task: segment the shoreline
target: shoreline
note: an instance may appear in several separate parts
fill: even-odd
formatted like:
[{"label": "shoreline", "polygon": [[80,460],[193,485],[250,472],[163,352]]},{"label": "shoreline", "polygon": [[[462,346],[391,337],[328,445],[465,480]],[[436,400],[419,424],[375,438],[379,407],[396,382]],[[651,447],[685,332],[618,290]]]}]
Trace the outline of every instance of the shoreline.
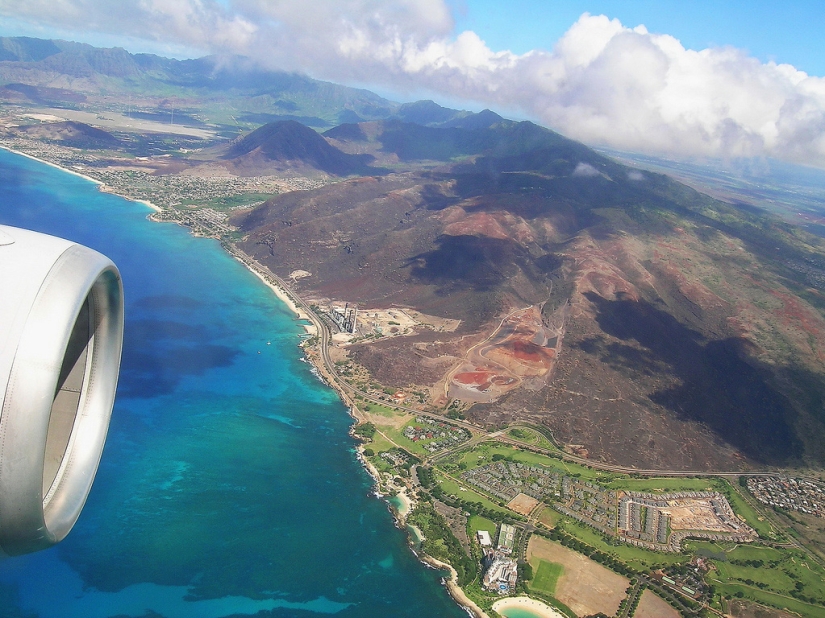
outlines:
[{"label": "shoreline", "polygon": [[276,297],[280,300],[296,315],[296,319],[311,322],[311,324],[303,326],[307,334],[312,335],[318,334],[318,326],[315,321],[308,313],[298,306],[298,304],[286,289],[276,281],[271,280],[273,277],[272,273],[244,252],[233,245],[227,247],[222,244],[228,253],[242,264],[268,287],[272,290]]},{"label": "shoreline", "polygon": [[512,608],[517,609],[525,609],[543,618],[565,618],[559,611],[544,603],[521,595],[516,597],[508,597],[497,601],[492,605],[495,612]]},{"label": "shoreline", "polygon": [[[279,284],[273,283],[270,278],[278,280],[273,273],[235,246],[221,243],[222,248],[259,278],[300,319],[310,321],[312,326],[305,326],[308,333],[317,335],[322,327],[317,317],[302,310],[286,289]],[[437,569],[449,570],[451,576],[444,579],[444,585],[452,600],[475,618],[489,618],[491,617],[469,598],[457,583],[457,572],[450,564],[437,560],[422,552],[412,551],[413,544],[408,531],[406,532],[410,549],[424,564]],[[380,494],[380,473],[363,454],[364,445],[360,442],[356,448],[356,456],[364,469],[374,482],[375,496],[387,503],[394,517],[397,527],[403,531],[406,525],[406,516],[415,508],[415,502],[404,489],[398,495],[406,508],[403,514],[394,508],[386,496]],[[336,392],[355,422],[348,433],[355,438],[354,428],[364,421],[354,403],[328,371],[322,360],[306,353],[305,358],[316,370],[324,382]]]},{"label": "shoreline", "polygon": [[81,178],[97,185],[99,191],[117,196],[132,202],[141,203],[156,212],[163,212],[162,208],[147,200],[135,198],[112,191],[108,187],[104,182],[94,178],[76,170],[58,164],[15,149],[5,145],[0,144],[0,148],[17,155],[19,155]]},{"label": "shoreline", "polygon": [[[303,320],[311,323],[302,325],[308,335],[318,335],[323,327],[317,317],[301,308],[291,292],[282,285],[279,278],[267,268],[233,244],[226,242],[220,242],[222,249],[260,279],[288,309],[294,313],[297,320]],[[457,572],[450,564],[437,560],[426,554],[413,552],[424,563],[431,567],[450,571],[449,579],[445,578],[444,585],[452,599],[476,618],[491,618],[467,596],[457,583]],[[386,501],[396,520],[396,526],[403,530],[406,523],[406,516],[415,508],[415,502],[404,488],[398,495],[405,507],[403,513],[393,507],[386,497],[377,492],[380,485],[380,473],[362,454],[363,445],[358,445],[357,450],[357,457],[365,470],[374,480],[376,488],[376,497]],[[323,381],[336,392],[355,422],[348,432],[354,437],[354,428],[364,421],[354,404],[334,377],[330,375],[323,361],[307,353],[304,357],[316,370]],[[108,190],[105,183],[82,173],[35,156],[0,145],[5,150],[74,175],[96,184],[99,190],[145,206],[156,213],[164,212],[164,209],[146,200],[135,198]],[[411,551],[413,546],[407,531]]]},{"label": "shoreline", "polygon": [[445,579],[445,586],[448,592],[455,602],[470,613],[476,618],[492,618],[466,595],[457,582],[457,571],[449,564],[433,558],[422,552],[418,557],[423,562],[434,568],[441,570],[447,570],[451,573],[449,579]]}]

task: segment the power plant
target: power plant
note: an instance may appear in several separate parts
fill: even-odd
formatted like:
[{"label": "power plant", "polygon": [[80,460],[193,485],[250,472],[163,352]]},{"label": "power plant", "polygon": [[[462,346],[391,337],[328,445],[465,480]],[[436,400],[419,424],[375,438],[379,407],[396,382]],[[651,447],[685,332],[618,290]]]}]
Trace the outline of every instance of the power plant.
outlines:
[{"label": "power plant", "polygon": [[346,303],[343,309],[339,307],[332,307],[330,314],[333,320],[342,332],[354,334],[356,330],[357,314],[357,305],[350,309],[348,303]]}]

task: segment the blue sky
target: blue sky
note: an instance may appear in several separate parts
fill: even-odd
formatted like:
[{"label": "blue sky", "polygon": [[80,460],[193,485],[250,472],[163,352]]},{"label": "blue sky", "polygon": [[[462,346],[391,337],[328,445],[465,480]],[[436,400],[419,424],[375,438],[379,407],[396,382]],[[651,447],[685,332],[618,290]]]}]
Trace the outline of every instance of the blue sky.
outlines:
[{"label": "blue sky", "polygon": [[509,49],[517,54],[538,48],[549,49],[584,12],[618,18],[624,25],[632,27],[643,24],[652,32],[671,35],[679,39],[686,47],[697,50],[709,47],[729,45],[746,50],[761,60],[792,64],[812,75],[825,76],[825,5],[822,1],[796,0],[785,2],[758,0],[680,0],[456,0],[458,28],[475,30],[493,49]]}]

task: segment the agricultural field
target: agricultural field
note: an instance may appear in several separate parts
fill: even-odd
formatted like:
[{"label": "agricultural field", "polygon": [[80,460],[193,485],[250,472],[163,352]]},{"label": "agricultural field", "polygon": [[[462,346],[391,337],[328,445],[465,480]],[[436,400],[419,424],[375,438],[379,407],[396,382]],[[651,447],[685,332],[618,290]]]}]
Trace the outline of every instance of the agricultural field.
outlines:
[{"label": "agricultural field", "polygon": [[638,606],[634,614],[634,618],[681,618],[681,614],[663,599],[648,589],[643,592]]},{"label": "agricultural field", "polygon": [[[542,565],[549,563],[559,566],[553,567],[545,567],[544,585],[551,585],[555,576],[555,590],[552,595],[579,615],[591,615],[599,612],[615,616],[630,581],[586,557],[557,543],[534,535],[528,543],[527,557],[537,577]],[[534,582],[534,586],[541,585]]]}]

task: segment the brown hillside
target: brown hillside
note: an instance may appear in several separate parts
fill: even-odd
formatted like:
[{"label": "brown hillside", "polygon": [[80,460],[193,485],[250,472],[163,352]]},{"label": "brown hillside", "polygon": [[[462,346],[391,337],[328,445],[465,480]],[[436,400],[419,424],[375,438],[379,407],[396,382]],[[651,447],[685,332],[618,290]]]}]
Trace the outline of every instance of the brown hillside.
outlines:
[{"label": "brown hillside", "polygon": [[[236,220],[248,236],[242,246],[282,276],[299,269],[313,273],[297,284],[308,295],[358,303],[362,307],[408,306],[429,314],[462,320],[455,333],[427,332],[349,347],[350,353],[380,381],[395,387],[428,387],[435,402],[454,397],[474,402],[470,417],[491,424],[525,418],[548,425],[562,442],[582,445],[591,457],[628,465],[682,469],[743,467],[754,464],[825,463],[825,381],[821,369],[825,346],[825,299],[816,282],[825,263],[820,242],[776,221],[764,219],[701,195],[662,176],[632,171],[554,134],[525,123],[445,140],[450,144],[483,146],[468,158],[432,172],[412,172],[350,180],[316,190],[282,195]],[[501,318],[532,306],[540,309],[544,327],[523,320],[511,327]],[[358,138],[358,132],[347,128],[338,138]],[[524,334],[508,338],[502,327]]]}]

